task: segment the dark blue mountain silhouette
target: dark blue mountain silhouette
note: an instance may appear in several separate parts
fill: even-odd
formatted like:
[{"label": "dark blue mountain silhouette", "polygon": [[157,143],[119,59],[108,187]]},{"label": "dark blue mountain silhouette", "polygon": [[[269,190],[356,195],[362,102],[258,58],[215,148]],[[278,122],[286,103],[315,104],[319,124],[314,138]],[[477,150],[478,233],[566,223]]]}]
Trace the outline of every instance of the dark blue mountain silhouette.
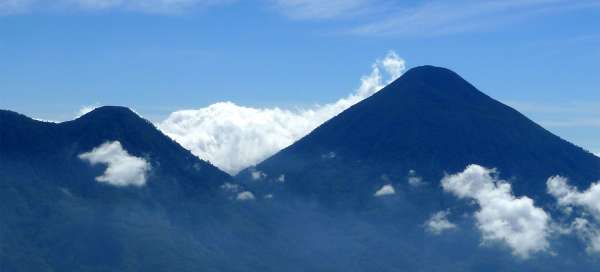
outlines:
[{"label": "dark blue mountain silhouette", "polygon": [[[503,245],[481,246],[481,237],[471,215],[476,207],[442,192],[438,180],[446,173],[461,171],[467,164],[476,163],[496,168],[513,182],[516,194],[544,200],[546,177],[557,174],[568,176],[583,187],[600,177],[600,160],[589,153],[553,135],[512,109],[484,95],[453,72],[440,68],[426,66],[413,69],[381,91],[330,120],[301,140],[255,167],[241,173],[236,180],[209,164],[197,158],[129,109],[121,107],[101,107],[73,121],[56,124],[37,121],[10,111],[0,111],[0,271],[320,271],[597,271],[598,260],[584,252],[586,246],[574,238],[552,240],[552,252],[537,255],[528,260],[518,259]],[[129,154],[146,159],[152,165],[146,185],[141,187],[116,187],[94,180],[106,170],[102,165],[92,166],[77,156],[109,141],[119,141]],[[459,227],[437,237],[425,231],[424,224],[434,211],[452,210],[451,220]],[[376,198],[372,194],[384,184],[393,184],[397,191],[395,196]],[[413,188],[406,181],[410,170],[424,179],[421,186]],[[256,200],[236,201],[236,194],[250,187]],[[251,179],[251,171],[263,171],[267,176],[255,182]],[[221,188],[224,183],[233,183],[227,191]],[[551,211],[550,202],[543,207]]]},{"label": "dark blue mountain silhouette", "polygon": [[[502,177],[515,181],[513,186],[516,193],[543,199],[546,195],[546,178],[558,174],[569,177],[584,186],[600,178],[600,158],[554,135],[513,109],[485,95],[458,75],[447,69],[431,66],[422,66],[410,70],[379,92],[352,107],[323,124],[307,136],[253,168],[273,177],[285,174],[287,190],[304,195],[314,195],[327,201],[336,196],[344,201],[349,198],[368,199],[376,189],[390,182],[405,184],[407,173],[412,170],[430,183],[437,185],[444,174],[462,171],[470,163],[498,169]],[[241,179],[248,179],[250,169],[238,174]]]},{"label": "dark blue mountain silhouette", "polygon": [[[37,121],[10,111],[0,111],[0,271],[167,271],[171,270],[192,271],[210,263],[207,259],[218,261],[217,256],[199,253],[194,241],[188,238],[194,225],[199,232],[215,224],[215,218],[224,216],[227,205],[219,187],[225,182],[232,182],[230,176],[196,157],[156,129],[153,125],[130,110],[122,107],[101,107],[75,120],[57,124]],[[102,175],[106,167],[102,165],[92,166],[77,156],[109,141],[119,141],[129,154],[146,159],[152,165],[144,187],[118,187],[95,181],[95,177]],[[205,246],[212,246],[220,240],[216,238],[212,242],[206,241]],[[227,218],[218,223],[226,226]],[[198,221],[208,224],[198,226]]]}]

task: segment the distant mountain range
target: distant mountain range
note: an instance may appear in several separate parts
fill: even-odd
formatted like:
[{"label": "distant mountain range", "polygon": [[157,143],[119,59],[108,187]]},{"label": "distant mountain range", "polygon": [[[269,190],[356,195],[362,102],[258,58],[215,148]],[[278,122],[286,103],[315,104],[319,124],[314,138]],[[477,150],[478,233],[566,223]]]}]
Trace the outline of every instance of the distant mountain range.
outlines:
[{"label": "distant mountain range", "polygon": [[[323,124],[308,135],[265,161],[232,177],[193,155],[129,109],[121,107],[101,107],[75,120],[57,124],[38,121],[11,111],[0,110],[0,271],[408,271],[595,271],[600,264],[584,240],[590,237],[561,234],[585,227],[588,234],[597,231],[593,222],[581,223],[585,215],[566,214],[556,199],[565,190],[549,194],[548,177],[559,175],[570,178],[571,190],[584,190],[600,178],[600,158],[552,134],[511,108],[485,95],[452,71],[431,66],[413,68],[390,85]],[[543,225],[531,226],[532,230],[543,228],[541,239],[548,240],[529,255],[518,251],[521,243],[534,243],[526,239],[512,244],[510,237],[482,237],[495,231],[483,228],[485,216],[492,216],[500,226],[518,234],[528,233],[521,219]],[[488,198],[499,201],[500,207],[486,203]],[[460,180],[477,179],[464,188]],[[473,164],[496,170],[488,172]]]}]

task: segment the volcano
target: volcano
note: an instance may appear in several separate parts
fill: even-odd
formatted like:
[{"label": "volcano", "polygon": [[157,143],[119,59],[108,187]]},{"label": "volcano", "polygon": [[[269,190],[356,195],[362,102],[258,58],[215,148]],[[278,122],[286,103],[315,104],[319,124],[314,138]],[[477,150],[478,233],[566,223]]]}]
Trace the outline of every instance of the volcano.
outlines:
[{"label": "volcano", "polygon": [[273,178],[285,176],[287,191],[327,199],[337,196],[343,199],[352,198],[367,198],[385,184],[394,183],[401,187],[410,178],[418,178],[436,184],[445,174],[461,171],[472,163],[496,169],[503,178],[514,181],[513,188],[517,194],[531,195],[535,198],[544,198],[546,189],[545,179],[553,175],[562,175],[581,182],[582,187],[600,178],[600,158],[556,136],[515,110],[487,96],[454,72],[444,68],[423,65],[412,69],[377,93],[350,108],[322,125],[300,140],[254,167],[239,174],[240,178],[248,180],[252,171],[262,173]]}]

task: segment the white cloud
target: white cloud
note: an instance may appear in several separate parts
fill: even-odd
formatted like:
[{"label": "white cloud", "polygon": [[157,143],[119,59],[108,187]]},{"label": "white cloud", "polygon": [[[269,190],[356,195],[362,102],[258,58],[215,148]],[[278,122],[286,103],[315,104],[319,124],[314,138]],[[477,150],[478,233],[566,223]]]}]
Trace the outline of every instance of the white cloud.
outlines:
[{"label": "white cloud", "polygon": [[448,211],[439,211],[434,214],[426,221],[425,226],[428,231],[433,234],[438,235],[448,230],[455,229],[457,226],[449,221],[447,217],[448,217],[449,213]]},{"label": "white cloud", "polygon": [[548,178],[547,185],[548,193],[555,197],[557,200],[559,205],[565,207],[582,207],[587,211],[593,214],[596,218],[600,219],[600,183],[594,183],[585,191],[581,192],[577,190],[577,188],[568,185],[568,179],[558,176]]},{"label": "white cloud", "polygon": [[419,187],[423,185],[424,185],[424,183],[422,177],[418,176],[415,170],[410,170],[408,176],[408,184],[414,187]]},{"label": "white cloud", "polygon": [[260,180],[267,177],[267,175],[261,171],[253,169],[251,171],[251,176],[252,180]]},{"label": "white cloud", "polygon": [[323,159],[333,159],[338,155],[334,152],[329,152],[325,154],[322,154],[321,157]]},{"label": "white cloud", "polygon": [[254,200],[255,198],[254,194],[253,193],[248,191],[243,191],[245,192],[240,192],[237,196],[237,200],[241,201],[245,201]]},{"label": "white cloud", "polygon": [[37,121],[49,123],[53,123],[57,124],[61,122],[60,121],[50,120],[38,118],[32,117],[32,119]]},{"label": "white cloud", "polygon": [[384,59],[375,61],[370,74],[361,78],[361,85],[354,93],[333,103],[310,108],[293,110],[277,108],[254,108],[239,106],[231,102],[221,102],[196,110],[185,110],[174,112],[165,120],[157,125],[162,131],[200,158],[207,160],[228,173],[235,174],[246,167],[254,165],[288,146],[314,129],[324,122],[360,101],[370,96],[401,75],[405,68],[405,62],[395,52],[389,52]]},{"label": "white cloud", "polygon": [[90,112],[99,107],[100,107],[100,105],[96,103],[97,104],[88,105],[81,107],[76,114],[76,117],[74,118],[78,118]]},{"label": "white cloud", "polygon": [[[591,184],[587,190],[581,192],[576,188],[568,184],[568,179],[560,176],[555,176],[548,179],[547,184],[547,192],[556,198],[559,206],[562,207],[565,213],[571,215],[575,209],[584,209],[576,211],[580,217],[576,218],[571,225],[571,230],[575,232],[579,237],[587,243],[587,251],[591,253],[600,253],[600,227],[598,223],[600,220],[600,182]],[[590,222],[586,217],[590,217],[594,218],[594,222]]]},{"label": "white cloud", "polygon": [[511,185],[503,180],[499,180],[494,177],[495,171],[476,165],[469,165],[464,172],[453,175],[447,176],[441,182],[445,191],[450,192],[459,198],[474,199],[480,208],[475,215],[478,227],[482,234],[484,243],[498,241],[506,243],[512,250],[514,255],[527,259],[531,253],[545,251],[549,245],[548,241],[550,216],[542,209],[535,206],[533,200],[525,196],[516,198],[512,193]]},{"label": "white cloud", "polygon": [[277,182],[282,183],[286,182],[285,181],[285,175],[283,174],[281,175],[277,178]]},{"label": "white cloud", "polygon": [[379,197],[391,195],[393,195],[396,193],[395,190],[392,185],[383,185],[379,190],[375,192],[374,196]]},{"label": "white cloud", "polygon": [[123,149],[121,143],[117,141],[105,143],[95,148],[91,151],[79,155],[79,158],[93,165],[98,164],[103,164],[107,165],[107,168],[102,176],[96,177],[97,181],[116,186],[127,186],[131,185],[136,186],[143,186],[146,182],[146,175],[150,168],[150,164],[144,159],[130,155],[127,151]]},{"label": "white cloud", "polygon": [[55,0],[51,1],[41,0],[0,0],[0,15],[4,15],[17,14],[26,12],[70,10],[83,11],[121,10],[148,13],[161,14],[168,14],[184,12],[192,9],[201,8],[233,2],[236,0]]},{"label": "white cloud", "polygon": [[583,240],[587,242],[587,247],[586,249],[588,253],[600,253],[600,229],[597,225],[592,223],[584,218],[576,218],[571,225],[571,229]]}]

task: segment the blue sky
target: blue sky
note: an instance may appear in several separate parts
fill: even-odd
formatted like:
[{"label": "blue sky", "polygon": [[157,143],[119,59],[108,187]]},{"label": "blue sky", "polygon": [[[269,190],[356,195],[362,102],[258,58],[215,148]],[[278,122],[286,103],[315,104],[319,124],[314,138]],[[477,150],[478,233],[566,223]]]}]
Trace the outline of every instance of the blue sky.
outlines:
[{"label": "blue sky", "polygon": [[144,116],[158,123],[180,109],[198,109],[223,100],[250,107],[274,107],[293,108],[333,102],[353,92],[358,86],[362,75],[369,74],[372,63],[392,50],[405,60],[408,68],[428,64],[451,68],[489,95],[513,106],[555,133],[591,151],[600,152],[600,58],[600,1],[525,0],[517,1],[426,1],[340,0],[325,1],[305,0],[53,0],[0,0],[0,108],[21,112],[34,117],[55,120],[70,120],[83,105],[128,105]]}]

